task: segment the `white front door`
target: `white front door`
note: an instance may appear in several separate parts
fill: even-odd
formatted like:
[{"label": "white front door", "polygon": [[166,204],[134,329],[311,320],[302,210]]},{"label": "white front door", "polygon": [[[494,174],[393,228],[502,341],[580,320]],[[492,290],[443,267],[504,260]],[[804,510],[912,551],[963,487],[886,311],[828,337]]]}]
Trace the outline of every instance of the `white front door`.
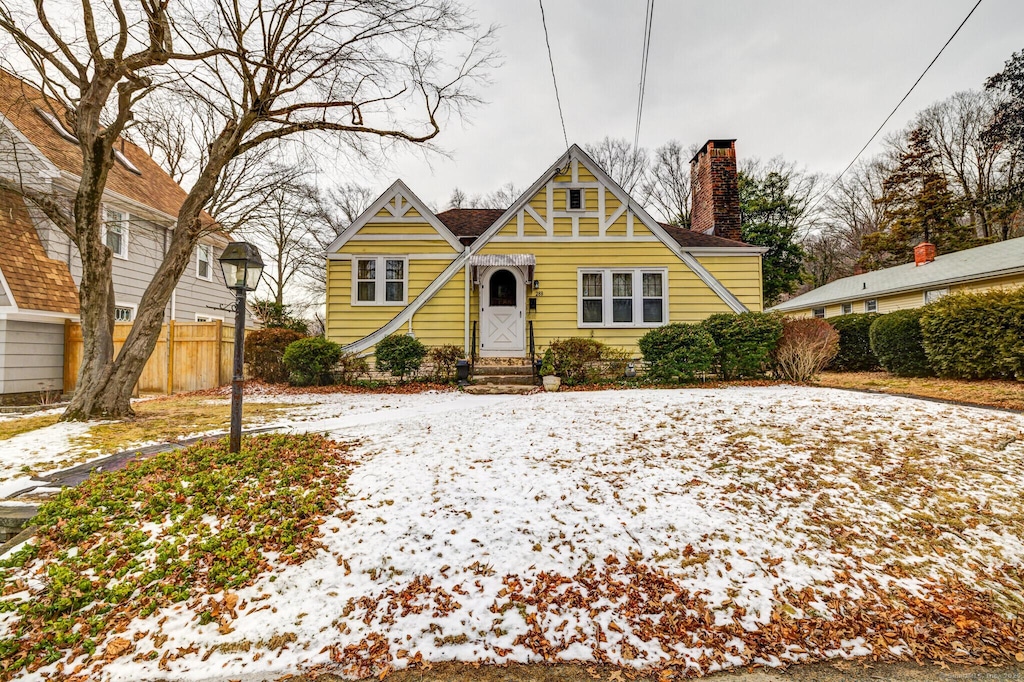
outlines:
[{"label": "white front door", "polygon": [[518,356],[525,355],[525,284],[518,268],[501,268],[488,268],[482,273],[480,291],[481,313],[481,335],[480,346],[481,356]]}]

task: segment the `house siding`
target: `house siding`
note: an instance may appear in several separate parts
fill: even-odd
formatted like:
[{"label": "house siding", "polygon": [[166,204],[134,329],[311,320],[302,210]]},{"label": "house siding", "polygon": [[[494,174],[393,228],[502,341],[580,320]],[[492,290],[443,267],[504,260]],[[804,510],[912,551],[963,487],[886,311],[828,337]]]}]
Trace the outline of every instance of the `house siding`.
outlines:
[{"label": "house siding", "polygon": [[[1006,277],[983,279],[951,285],[934,285],[886,296],[867,297],[853,301],[853,313],[865,313],[865,302],[872,298],[878,301],[878,313],[887,313],[900,310],[924,307],[924,293],[934,289],[948,288],[950,293],[971,292],[980,292],[1002,288],[1016,288],[1024,285],[1024,274]],[[825,316],[828,318],[842,315],[842,303],[826,304]],[[813,308],[804,308],[783,313],[788,317],[810,317],[813,313]]]},{"label": "house siding", "polygon": [[63,389],[64,335],[64,324],[4,319],[0,319],[0,394],[37,393],[41,391],[58,391]]},{"label": "house siding", "polygon": [[[137,307],[145,291],[163,260],[165,240],[171,238],[169,230],[165,236],[165,228],[153,222],[142,219],[126,211],[129,216],[128,258],[112,257],[112,270],[116,305]],[[215,309],[233,304],[233,297],[220,280],[216,260],[223,250],[215,245],[212,258],[213,278],[209,281],[197,277],[197,251],[193,250],[189,263],[176,286],[174,298],[165,308],[166,320],[195,321],[196,314],[223,318],[227,313]],[[35,210],[33,215],[49,257],[67,262],[76,287],[81,285],[82,263],[77,249],[64,234]]]}]

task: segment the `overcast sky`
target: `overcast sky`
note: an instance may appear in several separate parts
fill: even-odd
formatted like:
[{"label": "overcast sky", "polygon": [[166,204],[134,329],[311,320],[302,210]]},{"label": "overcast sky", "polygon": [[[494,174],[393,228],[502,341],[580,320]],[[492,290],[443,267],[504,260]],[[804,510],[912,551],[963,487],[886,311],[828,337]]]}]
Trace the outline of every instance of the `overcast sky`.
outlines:
[{"label": "overcast sky", "polygon": [[[837,173],[849,162],[967,14],[975,0],[661,0],[656,2],[640,145],[652,148],[676,138],[686,146],[714,138],[736,138],[739,157],[784,157],[814,172]],[[469,121],[450,123],[436,141],[451,157],[401,154],[377,176],[344,177],[382,190],[399,176],[424,200],[443,208],[454,186],[473,194],[485,194],[510,181],[524,189],[565,150],[552,86],[538,3],[531,0],[475,0],[469,3],[481,24],[497,24],[502,64],[492,72],[492,84],[480,91],[486,102],[474,110]],[[584,144],[609,136],[633,139],[644,24],[645,0],[546,0],[545,9],[570,143]],[[886,132],[903,128],[918,110],[963,89],[979,88],[1015,51],[1024,49],[1024,0],[985,0],[887,127]]]}]

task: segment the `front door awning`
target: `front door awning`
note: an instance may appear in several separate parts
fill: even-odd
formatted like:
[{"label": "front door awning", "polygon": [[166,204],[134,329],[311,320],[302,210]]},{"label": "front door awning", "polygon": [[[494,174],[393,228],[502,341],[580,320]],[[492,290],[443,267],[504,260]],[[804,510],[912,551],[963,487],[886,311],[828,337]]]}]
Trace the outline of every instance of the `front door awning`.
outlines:
[{"label": "front door awning", "polygon": [[532,281],[534,277],[534,271],[536,260],[534,254],[478,254],[470,257],[469,262],[472,269],[473,282],[478,283],[478,273],[480,267],[518,267],[524,272],[528,281]]}]

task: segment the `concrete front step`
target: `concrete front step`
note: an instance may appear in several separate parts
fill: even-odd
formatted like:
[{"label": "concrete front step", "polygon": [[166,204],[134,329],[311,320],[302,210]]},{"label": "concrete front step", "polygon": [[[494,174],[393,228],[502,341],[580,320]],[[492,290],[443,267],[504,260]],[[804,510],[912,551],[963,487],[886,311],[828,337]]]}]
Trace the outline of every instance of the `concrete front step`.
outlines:
[{"label": "concrete front step", "polygon": [[466,386],[463,390],[467,393],[477,395],[488,395],[511,394],[521,395],[533,392],[540,388],[533,385],[511,384],[496,384],[484,383]]},{"label": "concrete front step", "polygon": [[484,376],[474,375],[473,379],[476,384],[513,385],[535,385],[535,381],[532,375],[496,375]]},{"label": "concrete front step", "polygon": [[474,376],[479,377],[519,375],[528,375],[532,376],[533,368],[529,365],[514,366],[502,365],[487,365],[477,364],[473,369]]}]

